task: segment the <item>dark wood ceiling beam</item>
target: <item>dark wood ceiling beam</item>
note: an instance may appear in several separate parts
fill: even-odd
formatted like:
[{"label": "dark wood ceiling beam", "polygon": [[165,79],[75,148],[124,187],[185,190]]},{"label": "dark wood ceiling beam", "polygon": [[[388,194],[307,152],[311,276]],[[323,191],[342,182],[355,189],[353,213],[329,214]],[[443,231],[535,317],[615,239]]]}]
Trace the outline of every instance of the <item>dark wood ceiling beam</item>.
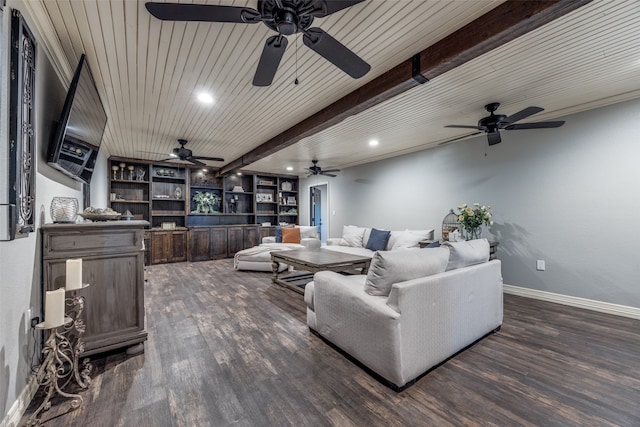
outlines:
[{"label": "dark wood ceiling beam", "polygon": [[[592,0],[532,0],[526,1],[516,0],[505,2],[426,49],[418,54],[420,74],[428,79],[432,79],[560,17],[590,2]],[[394,97],[420,84],[413,76],[414,58],[409,58],[385,73],[255,148],[239,158],[227,164],[220,169],[219,174],[225,174],[248,165],[296,143],[302,139],[315,134],[339,123],[348,117],[357,114]]]}]

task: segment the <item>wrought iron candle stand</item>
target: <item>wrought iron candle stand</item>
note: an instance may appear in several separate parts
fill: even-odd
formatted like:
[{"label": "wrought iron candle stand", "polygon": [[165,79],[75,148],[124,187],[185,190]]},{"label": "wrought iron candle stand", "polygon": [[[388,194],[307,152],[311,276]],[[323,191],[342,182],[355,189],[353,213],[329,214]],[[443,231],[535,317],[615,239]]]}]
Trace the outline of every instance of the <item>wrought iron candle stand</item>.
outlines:
[{"label": "wrought iron candle stand", "polygon": [[[86,326],[80,316],[84,310],[85,302],[84,296],[78,296],[76,290],[66,291],[71,295],[65,299],[65,303],[68,308],[65,314],[72,319],[72,322],[64,326],[63,335],[67,338],[66,341],[61,343],[62,351],[66,353],[71,360],[71,364],[64,372],[66,378],[63,383],[62,387],[66,386],[73,377],[80,388],[86,389],[90,385],[91,381],[89,374],[91,370],[91,366],[87,357],[80,364],[80,356],[84,352],[85,344],[82,338],[86,330]],[[84,284],[82,290],[90,285]]]},{"label": "wrought iron candle stand", "polygon": [[[40,378],[44,370],[44,375],[40,385],[45,387],[45,398],[41,404],[28,420],[28,426],[40,425],[39,413],[51,409],[51,400],[56,393],[64,397],[72,399],[71,404],[71,410],[75,410],[84,402],[81,395],[63,391],[72,379],[83,389],[87,389],[91,382],[90,376],[91,366],[87,358],[81,364],[79,358],[84,351],[85,344],[82,339],[86,326],[80,316],[84,310],[85,300],[84,296],[78,296],[76,290],[72,290],[69,297],[65,299],[66,315],[64,324],[53,328],[45,327],[43,322],[35,327],[41,330],[49,330],[49,336],[43,347],[44,360],[37,377]],[[87,288],[89,284],[84,284],[82,289]]]},{"label": "wrought iron candle stand", "polygon": [[61,396],[72,399],[71,404],[72,410],[77,408],[83,403],[83,398],[78,394],[67,393],[62,390],[59,383],[60,378],[64,369],[63,366],[71,361],[68,356],[61,348],[61,343],[65,343],[68,339],[57,330],[74,321],[67,316],[63,325],[52,327],[48,327],[43,323],[37,324],[36,329],[49,331],[49,336],[46,341],[42,350],[44,357],[44,361],[38,373],[38,379],[44,371],[40,385],[44,387],[46,391],[45,398],[41,404],[28,420],[27,425],[40,425],[40,421],[39,414],[43,411],[49,410],[51,406],[51,399],[56,393]]}]

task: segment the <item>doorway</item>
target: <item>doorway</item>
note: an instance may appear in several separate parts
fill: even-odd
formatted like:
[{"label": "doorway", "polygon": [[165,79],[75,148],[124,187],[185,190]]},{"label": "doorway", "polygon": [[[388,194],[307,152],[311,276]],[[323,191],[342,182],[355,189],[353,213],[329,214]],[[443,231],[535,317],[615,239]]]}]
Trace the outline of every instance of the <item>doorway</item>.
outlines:
[{"label": "doorway", "polygon": [[328,238],[328,187],[327,182],[323,184],[315,185],[310,187],[309,199],[310,201],[310,219],[309,224],[312,226],[318,226],[319,237],[322,243],[326,243],[326,239]]}]

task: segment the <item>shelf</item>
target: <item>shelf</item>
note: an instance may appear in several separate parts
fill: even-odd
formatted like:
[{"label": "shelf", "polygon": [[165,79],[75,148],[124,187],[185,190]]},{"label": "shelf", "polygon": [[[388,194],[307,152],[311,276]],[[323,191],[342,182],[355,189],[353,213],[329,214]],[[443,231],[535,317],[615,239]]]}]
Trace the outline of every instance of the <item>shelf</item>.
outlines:
[{"label": "shelf", "polygon": [[148,204],[149,202],[150,201],[142,200],[132,200],[118,199],[116,200],[112,200],[109,202],[114,203],[125,203],[144,204]]},{"label": "shelf", "polygon": [[184,202],[185,200],[185,199],[167,198],[158,198],[154,197],[153,199],[152,197],[152,201],[159,201],[176,202]]},{"label": "shelf", "polygon": [[266,204],[275,205],[278,203],[276,202],[272,202],[274,201],[269,202],[263,201],[256,201],[257,204]]},{"label": "shelf", "polygon": [[252,192],[247,192],[249,191],[241,192],[226,191],[226,194],[230,194],[239,195],[243,194],[247,195],[251,195],[254,193]]},{"label": "shelf", "polygon": [[111,179],[111,182],[113,183],[117,183],[136,184],[149,184],[149,181],[147,181],[131,180]]},{"label": "shelf", "polygon": [[216,190],[221,191],[223,190],[222,187],[216,186],[211,186],[193,185],[193,184],[189,187],[193,190]]},{"label": "shelf", "polygon": [[182,211],[152,211],[152,216],[160,216],[164,217],[169,216],[184,216],[186,212]]}]

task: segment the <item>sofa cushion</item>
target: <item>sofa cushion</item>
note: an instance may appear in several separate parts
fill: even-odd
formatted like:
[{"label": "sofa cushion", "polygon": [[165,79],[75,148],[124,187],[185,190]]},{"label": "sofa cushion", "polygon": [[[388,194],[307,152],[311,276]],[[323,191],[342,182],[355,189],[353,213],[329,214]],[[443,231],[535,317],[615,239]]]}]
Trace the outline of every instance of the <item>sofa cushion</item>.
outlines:
[{"label": "sofa cushion", "polygon": [[283,228],[282,231],[282,243],[295,243],[299,244],[301,240],[301,233],[299,228]]},{"label": "sofa cushion", "polygon": [[297,226],[295,227],[300,229],[300,234],[301,238],[317,238],[318,236],[318,226]]},{"label": "sofa cushion", "polygon": [[434,233],[434,229],[424,230],[409,230],[407,229],[403,231],[392,231],[391,236],[387,245],[387,250],[392,250],[408,248],[415,248],[419,247],[419,242],[424,240],[433,239]]},{"label": "sofa cushion", "polygon": [[391,232],[387,230],[380,230],[373,228],[370,233],[368,240],[365,247],[370,250],[375,251],[381,250],[385,250],[390,236]]},{"label": "sofa cushion", "polygon": [[358,247],[364,247],[363,239],[365,228],[354,226],[343,226],[343,231],[342,238],[339,244],[345,246]]},{"label": "sofa cushion", "polygon": [[426,251],[416,248],[399,251],[379,251],[374,253],[366,279],[365,292],[371,295],[375,295],[388,296],[394,283],[400,282],[444,272],[447,267],[449,259],[449,250],[441,248],[436,248]]},{"label": "sofa cushion", "polygon": [[449,249],[449,261],[447,267],[447,271],[472,265],[487,262],[489,259],[489,244],[487,239],[475,239],[475,240],[456,242],[443,242],[441,246]]}]

